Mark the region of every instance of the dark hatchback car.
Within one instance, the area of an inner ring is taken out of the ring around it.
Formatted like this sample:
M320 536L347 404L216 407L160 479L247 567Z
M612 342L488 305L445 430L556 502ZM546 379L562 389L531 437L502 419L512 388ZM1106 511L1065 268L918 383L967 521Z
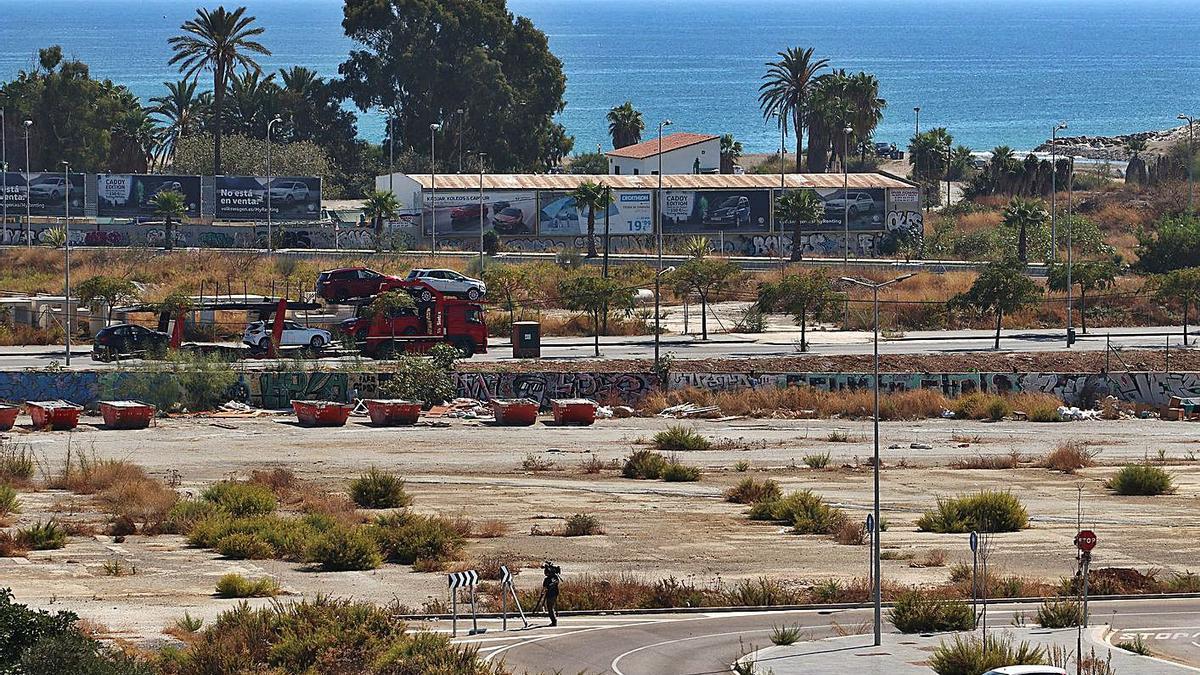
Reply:
M377 294L382 284L387 281L399 281L398 278L383 274L367 268L356 267L324 271L318 274L315 290L318 296L329 302L337 302L353 298L364 298Z
M92 359L98 361L111 361L124 356L133 356L162 353L166 351L170 338L167 333L132 324L119 324L102 329L96 334L93 344Z

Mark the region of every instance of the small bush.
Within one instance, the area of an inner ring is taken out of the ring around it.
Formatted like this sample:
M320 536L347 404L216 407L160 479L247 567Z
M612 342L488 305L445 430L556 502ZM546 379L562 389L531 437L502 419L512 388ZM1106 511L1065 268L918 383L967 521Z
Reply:
M844 430L835 430L830 432L826 438L827 442L840 443L848 443L854 440L848 432Z
M265 515L274 512L279 505L274 493L268 486L256 483L233 481L221 481L204 490L203 498L220 506L222 510L235 517L243 517Z
M0 524L7 522L9 516L20 512L20 505L17 496L16 490L7 485L0 484Z
M587 514L575 514L567 518L563 533L564 537L587 536L604 534L604 531L598 519L594 516Z
M988 419L992 421L1000 421L1012 414L1012 407L1008 400L1002 397L995 397L988 401L984 407L984 411Z
M29 485L33 477L35 468L35 461L32 449L29 445L12 443L0 438L0 484L19 486Z
M505 536L508 532L509 528L505 522L498 520L492 519L481 522L474 535L478 538L497 538Z
M749 516L757 520L771 520L790 525L797 534L834 534L848 519L843 512L824 503L821 497L809 490L803 490L774 501L757 503L752 506Z
M625 478L637 479L660 479L669 461L661 454L650 450L634 450L623 465L622 474Z
M937 675L978 675L987 671L1009 665L1039 665L1044 663L1045 655L1042 648L1027 642L1014 644L1011 636L989 636L986 641L986 649L984 641L977 637L955 635L949 643L943 642L935 649L929 661L929 665Z
M1039 606L1034 620L1044 628L1059 628L1074 627L1082 624L1082 605L1078 602L1071 600L1059 600L1047 599Z
M692 429L681 425L672 425L666 430L656 433L651 442L656 449L663 452L692 451L706 451L712 449L712 442Z
M318 563L324 571L348 571L377 569L382 563L383 559L376 539L362 529L348 529L338 528L327 532L316 539L309 552L309 562Z
M156 480L145 478L140 479L121 481L106 488L97 495L97 501L113 519L114 523L140 524L143 532L155 533L162 530L172 509L178 500L178 493Z
M408 506L411 502L411 497L406 493L404 481L394 474L371 467L367 472L351 482L350 487L350 496L358 506L370 509L379 509L400 508Z
M18 529L15 538L21 547L27 550L48 550L61 549L66 545L67 537L67 531L53 519L44 523L39 522L27 528Z
M275 549L269 542L254 534L237 532L222 537L214 547L217 552L226 557L234 559L247 559L258 560L271 559L275 557Z
M1071 474L1079 469L1093 466L1096 453L1088 451L1084 444L1076 440L1068 440L1060 444L1038 463L1040 467Z
M1119 495L1130 496L1154 496L1171 493L1175 491L1174 481L1170 474L1158 467L1146 465L1127 465L1121 469L1106 482L1105 486Z
M734 464L734 469L736 472L743 473L749 470L750 466L749 462L745 460L740 460Z
M972 630L975 626L974 615L971 606L963 602L925 596L918 592L909 592L899 597L890 611L888 618L898 630L904 633L918 633Z
M772 643L778 646L788 646L793 644L800 640L803 634L801 626L773 626L770 638Z
M823 469L827 467L831 459L831 455L828 451L824 453L814 454L807 455L803 457L803 462L808 468L815 469Z
M282 518L273 515L248 518L232 518L222 513L197 522L191 528L186 539L190 546L205 548L215 548L220 540L231 534L240 533L253 535L271 545L277 557L288 561L302 561L306 559L313 542L326 532L338 526L333 520L324 516L312 515L301 518Z
M936 510L927 512L917 520L918 530L940 533L964 533L972 531L993 533L1018 531L1026 527L1028 520L1027 512L1017 497L1010 492L990 491L985 490L973 495L966 495L953 498L938 498Z
M954 459L950 466L955 469L978 470L1003 470L1019 468L1021 458L1018 452L1014 451L1006 455L978 455L971 457Z
M676 460L671 460L666 466L662 473L662 480L669 482L694 482L701 480L701 472L698 467L690 466L684 464Z
M766 501L774 501L780 499L781 491L777 482L771 479L758 480L751 476L744 478L736 485L726 490L724 494L724 499L729 502L741 504L751 504Z
M421 560L444 561L453 559L459 555L465 544L465 535L449 520L444 517L402 514L392 514L378 518L367 530L375 540L384 558L392 562L411 565Z
M93 494L104 490L120 482L149 480L143 469L139 466L125 460L99 458L69 446L62 468L59 472L52 474L47 470L46 487L53 489L65 489L77 494Z
M1014 411L1022 411L1026 413L1028 421L1040 423L1050 423L1063 421L1058 412L1058 408L1063 405L1062 401L1056 397L1048 394L1031 392L1016 394L1011 398Z
M1135 634L1133 641L1123 641L1115 643L1114 647L1143 656L1151 656L1151 651L1148 645L1140 634Z
M845 545L864 545L867 533L864 525L853 521L848 518L833 532L834 539L837 543Z
M216 515L220 512L220 507L215 503L205 500L193 500L189 499L177 502L168 512L164 526L165 531L171 533L185 535L189 534L196 523Z
M549 471L554 469L554 460L541 458L532 453L527 453L522 462L522 470L530 472Z
M215 591L217 596L221 598L237 598L270 597L280 594L280 587L274 579L267 577L252 580L234 572L223 576L217 582Z

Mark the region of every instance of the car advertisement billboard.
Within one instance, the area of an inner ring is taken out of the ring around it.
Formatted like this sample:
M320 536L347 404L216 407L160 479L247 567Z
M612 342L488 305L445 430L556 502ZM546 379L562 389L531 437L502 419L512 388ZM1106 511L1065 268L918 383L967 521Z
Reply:
M834 232L843 231L848 226L850 231L877 231L886 229L886 198L884 189L851 189L845 192L840 189L815 189L816 194L824 201L824 215L820 222L803 224L803 229L807 232ZM794 222L780 214L779 224L782 229L786 230L794 226Z
M30 173L6 172L0 180L5 203L9 210L10 217L25 212L27 196L30 216L61 217L66 215L66 208L68 193L72 214L82 216L85 202L85 173L74 173L69 175L69 191L67 186L68 178L62 173Z
M216 197L215 218L219 220L265 220L267 216L268 188L270 192L270 205L273 218L281 221L294 220L319 220L321 211L321 179L316 177L276 176L271 178L269 186L266 177L216 176L215 181Z
M438 237L472 234L476 236L480 235L480 211L486 229L494 229L499 236L531 234L535 231L537 212L537 202L536 193L532 191L484 191L481 205L479 191L437 191L432 197L429 191L423 193L424 209L421 222L426 235L431 235L435 215ZM436 204L436 209L431 209L431 204Z
M652 230L652 193L648 191L613 191L612 202L606 212L600 211L595 214L595 233L603 234L606 215L608 220L608 230L611 235L650 234ZM557 235L570 236L587 235L587 209L579 209L575 201L568 192L554 191L540 191L539 195L538 230L539 235Z
M97 216L105 217L156 218L153 200L160 192L172 191L183 195L187 217L200 217L200 188L201 180L199 176L153 175L99 174L97 178Z
M702 191L685 191L673 190L664 192L661 209L664 234L678 233L730 231L748 232L765 231L770 223L770 190L752 189L731 191L706 190Z

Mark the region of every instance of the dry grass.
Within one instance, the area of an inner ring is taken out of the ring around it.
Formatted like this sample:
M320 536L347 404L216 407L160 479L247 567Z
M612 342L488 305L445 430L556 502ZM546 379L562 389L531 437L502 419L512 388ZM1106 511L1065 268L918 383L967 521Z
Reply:
M956 469L1002 470L1019 468L1021 460L1020 453L1014 450L1005 455L976 455L972 457L958 458L952 461L950 467Z
M94 494L120 483L124 483L150 480L141 467L126 460L99 458L94 451L89 454L69 444L62 467L56 471L46 462L41 463L44 484L47 488L68 490L76 494Z
M810 417L828 418L834 416L857 418L871 417L873 410L873 395L869 389L828 392L805 386L767 387L757 389L713 392L696 388L651 393L645 400L644 410L655 414L667 407L684 403L719 406L723 414L773 418ZM918 390L880 394L880 419L885 420L912 420L936 417L949 406L949 400L937 390Z
M865 543L866 535L865 527L860 523L855 521L847 520L839 525L833 533L833 538L837 543L845 545L862 545Z
M993 230L999 227L1003 221L1003 214L998 211L972 211L972 212L959 216L956 221L956 230L960 233L971 233L975 232Z
M1067 474L1071 474L1080 469L1095 465L1094 459L1099 451L1090 451L1084 443L1076 440L1068 440L1060 444L1038 463L1038 466Z
M144 477L137 479L120 481L106 488L96 496L96 500L110 516L112 520L111 528L114 534L131 534L140 529L144 533L156 533L162 531L169 512L179 499L178 494L157 480Z
M509 530L509 526L502 521L494 519L482 521L475 530L473 535L477 538L497 538L505 536Z

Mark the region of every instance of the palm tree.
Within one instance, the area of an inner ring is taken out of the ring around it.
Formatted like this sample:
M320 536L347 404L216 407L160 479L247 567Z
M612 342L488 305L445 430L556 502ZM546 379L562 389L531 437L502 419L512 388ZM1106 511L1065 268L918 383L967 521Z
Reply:
M393 193L385 191L372 191L365 199L363 205L363 212L370 220L374 230L376 242L376 251L381 250L382 244L384 222L397 216L401 205Z
M590 181L585 181L569 194L574 201L578 210L587 210L587 239L588 245L587 258L593 258L597 255L595 243L595 220L597 211L607 209L611 202L611 197L608 188L602 183L597 183Z
M645 128L642 113L634 108L631 101L626 102L609 110L607 117L609 124L609 132L612 138L614 150L641 142L641 135Z
M854 111L849 125L854 129L855 139L860 148L860 161L865 162L866 143L871 137L878 124L883 119L883 111L888 102L879 96L879 82L875 76L864 72L860 72L849 77L847 93Z
M1048 215L1040 201L1014 197L1003 212L1003 222L1007 227L1018 230L1017 251L1017 259L1023 263L1027 262L1028 231L1045 223L1048 219Z
M833 164L833 158L842 156L845 145L845 129L852 121L854 109L848 93L850 79L844 70L839 69L818 78L810 95L805 116L810 132L808 147L807 170L816 173L829 171Z
M793 224L793 243L791 255L791 261L801 261L802 247L802 233L804 224L819 223L824 215L825 207L824 202L812 189L794 189L781 194L777 200L777 208L781 217L781 221L791 220Z
M1018 168L1019 164L1011 147L1004 145L994 147L988 166L988 172L993 185L993 191L999 193L1007 193L1011 191L1012 179Z
M314 86L321 83L321 79L315 71L301 66L294 66L289 69L280 69L279 74L287 91L299 94L304 95L311 91Z
M249 54L270 55L270 51L254 39L265 31L262 27L253 26L256 17L245 15L246 7L240 7L231 12L220 6L215 10L198 9L196 18L186 22L180 27L186 34L170 37L168 42L175 53L168 63L178 66L185 78L195 78L202 69L213 73L213 99L214 175L222 174L221 144L223 133L224 98L229 79L237 68L258 73L261 69Z
M156 215L163 217L164 221L165 239L164 246L166 250L172 250L174 241L174 223L182 218L186 213L186 204L184 195L175 191L164 191L156 194L151 200Z
M189 135L198 129L203 106L202 98L196 94L197 84L195 80L184 79L176 82L166 82L167 96L151 97L150 102L154 104L150 111L163 119L165 127L160 147L161 153L160 160L165 164L168 159L173 157L175 145L180 139Z
M760 87L759 101L765 120L777 115L782 131L787 134L789 121L796 132L796 171L800 173L807 99L819 72L828 66L828 59L813 60L813 48L803 49L793 47L777 54L781 60L766 63L767 69Z
M280 89L274 81L274 72L263 78L260 72L247 72L240 75L234 74L229 78L228 97L224 117L224 124L229 132L243 135L254 138L265 138L266 128L271 119L281 113L279 95Z
M720 171L724 174L728 174L733 172L733 168L741 157L744 151L742 143L734 138L733 133L722 134L720 141Z

